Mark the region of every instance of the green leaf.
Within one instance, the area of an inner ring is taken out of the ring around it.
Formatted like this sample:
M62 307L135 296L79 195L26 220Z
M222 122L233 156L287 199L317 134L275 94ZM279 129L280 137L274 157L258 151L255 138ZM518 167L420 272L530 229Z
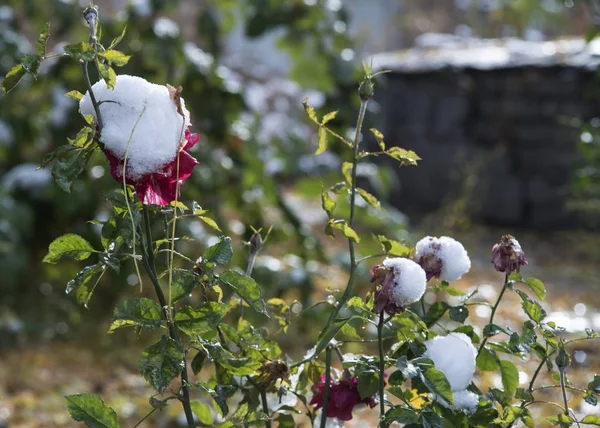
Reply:
M175 341L163 335L159 341L145 350L142 354L140 361L140 372L143 376L159 393L163 393L173 379L181 374L184 366L184 356L182 351L178 346Z
M204 216L198 216L198 218L208 225L210 227L215 230L219 232L222 232L215 220L212 219L212 218Z
M126 65L131 57L119 51L111 49L102 52L98 52L98 55L106 60L111 64L117 66L122 66Z
M64 46L64 50L66 54L78 60L88 61L92 61L94 58L94 49L88 43L82 42L78 42L80 43L71 44Z
M479 369L484 372L488 372L495 371L499 368L500 365L497 356L491 351L484 347L479 353L476 360L476 364Z
M411 254L411 249L398 241L391 240L382 235L377 235L376 237L380 244L383 250L387 255L399 257L407 257Z
M356 318L358 319L361 317L351 317L349 318L343 319L332 323L328 329L322 331L319 336L315 350L313 355L316 357L322 352L336 335L342 328L345 325L351 320Z
M159 304L148 298L131 298L116 304L108 333L112 333L117 329L121 327L132 326L140 327L150 331L158 330L162 323L161 308Z
M92 140L94 132L91 128L87 126L83 126L78 132L74 139L68 139L70 145L73 146L82 148L88 144L88 142ZM77 92L76 90L72 92Z
M205 352L203 351L199 351L194 357L191 362L191 364L192 372L196 375L200 372L203 366L205 360L207 356Z
M486 337L492 337L504 331L501 327L495 324L488 324L484 327L483 332L483 336Z
M406 380L411 379L419 375L420 370L417 366L412 363L408 361L406 356L403 356L398 359L397 364L398 369Z
M61 236L53 241L49 246L47 255L44 257L43 262L54 264L63 259L86 260L94 251L94 250L90 243L82 237L76 234L70 233Z
M446 302L436 302L432 304L423 318L423 322L429 327L433 326L445 313L450 307Z
M503 389L504 387L504 391L508 397L512 397L515 393L517 387L519 383L519 373L517 368L512 362L505 360L500 360L500 367Z
M101 76L106 83L108 89L113 90L116 83L116 73L110 65L102 63L96 59L96 63L99 72Z
M379 375L374 371L369 370L362 373L358 378L357 384L357 388L361 401L371 397L377 393L379 386Z
M46 46L49 36L50 27L50 23L48 22L47 22L44 29L40 34L38 39L36 43L36 50L39 55L44 56L45 56L46 52Z
M25 75L26 71L22 64L17 64L8 71L2 82L2 89L4 93L8 93L15 87L16 87L21 80Z
M314 155L318 155L326 151L326 150L328 146L327 135L327 131L325 127L324 126L320 126L318 130L318 147Z
M192 411L197 418L200 423L204 426L213 426L214 422L209 408L207 405L202 403L198 401L191 401L191 407Z
M422 413L422 422L423 428L444 428L444 422L442 418L436 413L432 409L426 408Z
M398 406L387 412L385 416L386 420L390 422L394 421L406 425L415 423L418 419L418 414L412 409L403 408Z
M372 132L376 139L378 144L382 151L385 151L385 147L384 136L380 131L374 128L371 128L370 131Z
M452 390L449 382L443 372L435 368L430 368L422 372L422 379L424 383L431 392L436 394L442 398L447 402L452 405L454 404Z
M468 318L469 314L467 307L463 305L464 306L457 306L451 307L449 311L449 315L450 319L457 322L462 323Z
M346 220L333 220L333 219L328 222L329 227L340 230L346 237L353 240L354 242L359 243L360 239L356 232L347 224Z
M546 290L544 284L539 279L533 278L525 278L523 281L536 295L540 300L544 300L546 296Z
M558 415L546 418L548 421L554 425L558 425L561 427L571 427L574 422L573 418L563 413L558 414Z
M595 374L593 379L588 385L588 389L596 393L600 393L600 375Z
M231 244L231 237L221 236L218 243L213 245L204 251L203 256L203 263L210 263L218 265L225 265L230 261L233 254L233 250Z
M536 302L532 301L526 302L528 301L523 301L522 304L523 309L529 318L539 324L543 318L545 318L546 314L542 307Z
M404 165L410 165L415 166L417 165L417 161L422 160L415 152L398 147L394 147L389 148L386 152L386 154L396 160L401 162Z
M127 26L125 26L122 31L122 32L119 36L112 40L112 41L108 49L113 49L118 44L119 44L125 35Z
M182 269L174 269L173 273L171 295L171 299L173 303L189 295L193 290L200 282L201 279L199 275L194 272L190 270Z
M357 188L356 190L359 195L369 204L378 210L381 210L380 202L377 199L377 198L365 190L361 188Z
M268 317L269 317L264 300L262 298L262 294L260 288L253 278L239 273L233 270L229 270L224 272L219 276L219 280L223 283L233 288L241 298L257 311Z
M342 174L344 175L346 182L350 185L352 185L352 177L351 172L353 163L349 162L344 162L342 166Z
M579 421L581 423L592 425L600 426L600 416L592 415L588 415Z
M326 190L322 189L321 195L322 207L326 212L328 216L330 219L333 217L333 213L336 207L336 202L330 197L328 192Z
M335 118L337 115L338 111L336 110L337 111L332 111L324 115L322 119L322 124L324 125Z
M67 408L71 416L75 421L82 422L89 428L120 428L116 412L111 408L105 405L103 401L99 396L85 393L66 396Z
M187 306L177 312L174 319L175 325L183 332L190 336L201 336L206 333L214 331L221 322L231 307L225 303L215 302L205 302L201 308L197 309Z
M70 193L70 189L73 182L81 173L84 169L92 152L90 149L82 152L78 151L76 154L65 159L62 159L56 162L52 169L52 175L58 186L65 192Z
M106 267L99 263L97 264L85 267L71 280L67 283L66 292L68 294L74 291L78 302L87 307L87 306L94 290L95 285L90 288L90 280L104 271Z
M306 98L302 100L302 104L307 114L310 119L311 120L316 123L319 124L319 122L317 118L316 113L314 108L308 104L308 98Z
M80 101L82 99L84 95L80 92L76 90L73 90L68 92L64 95L76 101Z
M42 58L38 55L27 54L21 59L21 63L26 72L33 75L35 77L37 77Z

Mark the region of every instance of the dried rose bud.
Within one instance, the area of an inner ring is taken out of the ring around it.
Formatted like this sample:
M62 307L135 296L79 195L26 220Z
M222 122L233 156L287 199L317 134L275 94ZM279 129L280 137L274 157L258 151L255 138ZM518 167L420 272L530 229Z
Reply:
M388 258L380 265L375 266L371 271L372 278L371 279L375 293L374 302L374 310L377 314L383 311L391 315L403 312L406 306L418 301L424 294L426 287L426 282L425 271L416 263L410 259L402 258Z
M514 271L519 272L521 266L529 264L522 249L518 241L512 235L503 235L499 243L495 244L491 251L492 255L491 262L494 266L495 270L509 274Z

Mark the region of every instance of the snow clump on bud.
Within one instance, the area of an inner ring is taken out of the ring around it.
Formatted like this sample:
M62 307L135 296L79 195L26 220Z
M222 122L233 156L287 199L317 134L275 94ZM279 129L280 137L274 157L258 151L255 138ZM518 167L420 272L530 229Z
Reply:
M426 278L424 270L416 263L410 259L402 258L387 258L382 265L375 266L371 271L372 278L371 279L375 289L375 305L374 309L376 313L381 313L384 309L390 316L404 311L404 308L413 303L417 302L424 294L426 287Z
M432 359L437 369L444 373L450 385L453 392L454 402L454 406L449 406L457 409L461 409L469 412L473 412L477 406L478 400L478 396L466 389L470 384L475 371L476 363L476 356L477 352L470 339L466 334L453 332L445 336L438 336L426 342L426 350L423 356Z
M431 278L435 277L441 280L450 282L458 280L470 270L471 262L467 252L461 243L449 237L443 236L439 238L427 236L417 243L413 257L421 267L425 270L428 282Z

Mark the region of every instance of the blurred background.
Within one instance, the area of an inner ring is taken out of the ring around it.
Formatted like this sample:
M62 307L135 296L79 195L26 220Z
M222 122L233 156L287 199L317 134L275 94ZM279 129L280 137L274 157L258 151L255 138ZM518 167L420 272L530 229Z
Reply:
M600 284L600 116L598 68L600 61L600 44L593 40L600 25L600 2L573 0L99 0L102 41L106 43L128 28L119 50L134 56L118 73L138 75L154 83L180 85L200 141L192 154L201 162L183 189L183 201L197 200L235 241L235 264L243 266L248 256L243 244L255 228L274 226L271 239L257 262L255 277L267 294L306 304L323 299L334 301L345 281L347 253L345 240L327 238L322 232L327 217L320 208L320 189L340 181L340 167L349 154L335 142L328 152L315 157L316 129L307 121L300 101L305 98L322 113L340 110L332 125L340 134L352 136L359 102L356 91L363 60L389 72L377 80L375 100L370 105L365 128L377 127L385 134L387 144L412 149L423 159L417 168L402 168L383 162L360 164L360 183L383 201L382 212L360 203L357 227L365 237L358 248L362 257L380 251L370 232L414 243L424 235L452 235L464 243L473 261L473 271L458 284L465 290L478 287L482 301L495 299L502 280L489 265L489 250L503 233L513 233L520 241L531 263L525 274L542 278L549 290L549 316L570 333L600 327L598 288ZM148 411L146 383L135 373L139 352L147 341L123 334L105 335L113 305L120 299L139 293L132 265L104 277L87 309L63 292L66 284L84 265L79 264L41 265L49 242L64 233L76 232L98 245L100 228L87 221L107 219L111 208L100 196L117 188L101 155L94 159L67 195L53 183L49 169L36 170L43 156L73 137L83 124L76 103L63 95L73 89L85 92L78 64L65 60L44 61L37 81L28 77L0 101L0 426L69 426L63 395L88 390L105 395L124 421L136 421ZM86 3L73 0L4 0L0 8L0 75L4 75L25 53L31 53L44 22L52 22L48 52L59 53L65 44L87 39L87 28L80 14ZM179 233L198 240L179 249L195 259L219 234L200 221L182 222ZM293 341L281 345L292 355L300 355L313 344L311 324L324 317L316 310L298 321ZM599 356L585 346L575 364L584 376L599 366ZM166 426L179 415L176 410L155 417L156 426ZM470 316L482 325L490 314L483 306ZM520 322L519 315L501 309L505 324ZM359 292L368 288L368 268L362 265ZM339 200L340 216L349 208ZM372 144L366 133L363 145ZM429 304L437 295L428 293Z

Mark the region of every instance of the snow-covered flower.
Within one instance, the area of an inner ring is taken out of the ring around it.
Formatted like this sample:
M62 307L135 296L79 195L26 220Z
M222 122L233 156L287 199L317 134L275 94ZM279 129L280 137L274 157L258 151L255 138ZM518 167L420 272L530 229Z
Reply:
M449 237L443 236L439 238L427 236L418 242L414 253L414 258L421 267L425 270L428 281L434 277L451 282L459 279L470 270L471 262L465 249L461 243Z
M514 271L519 272L521 266L529 264L522 249L518 241L512 235L505 235L501 237L500 242L494 245L491 252L492 254L491 262L496 270L500 272L505 272L509 274Z
M358 391L357 378L342 378L338 380L331 379L329 393L328 406L326 414L328 422L334 423L336 421L328 421L336 418L342 421L347 421L352 419L352 412L356 405L364 404L374 408L377 404L376 400L372 397L361 399ZM325 389L325 376L323 376L321 382L315 383L312 387L313 397L309 404L314 405L316 410L322 409Z
M145 204L165 205L176 199L177 185L187 179L198 162L186 152L199 140L199 135L191 133L188 129L191 125L188 111L178 89L154 84L136 76L118 75L113 90L108 89L103 79L91 87L98 103L103 122L99 137L111 167L111 175L121 183L125 160L126 164L125 178L127 183L133 185L141 201ZM93 115L97 123L96 114L88 91L80 102L81 115Z
M453 332L445 336L438 336L426 342L426 350L423 356L432 359L437 369L443 372L451 386L453 392L454 404L453 408L473 412L478 404L478 396L466 389L470 384L475 371L476 363L476 356L477 352L470 339L466 334Z
M425 272L418 264L411 260L404 258L387 258L382 265L375 266L371 271L371 281L375 286L374 309L376 313L380 313L384 311L390 315L403 312L405 307L419 300L424 294L426 287L426 277Z

